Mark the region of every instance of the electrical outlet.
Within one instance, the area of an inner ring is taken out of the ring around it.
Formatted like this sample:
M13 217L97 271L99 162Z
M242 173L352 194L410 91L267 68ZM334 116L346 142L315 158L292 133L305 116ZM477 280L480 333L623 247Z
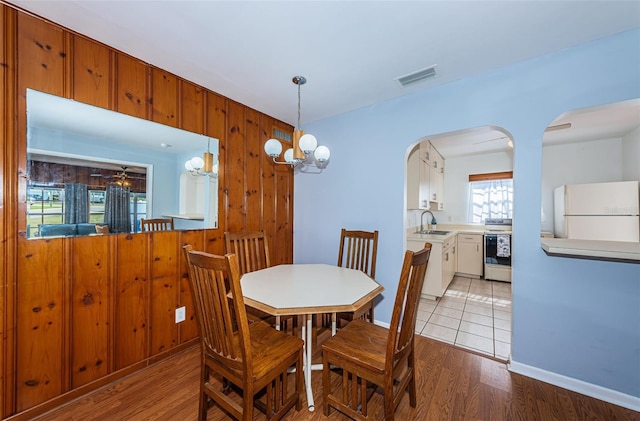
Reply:
M186 317L186 307L184 306L177 308L175 312L175 323L179 323L185 321Z

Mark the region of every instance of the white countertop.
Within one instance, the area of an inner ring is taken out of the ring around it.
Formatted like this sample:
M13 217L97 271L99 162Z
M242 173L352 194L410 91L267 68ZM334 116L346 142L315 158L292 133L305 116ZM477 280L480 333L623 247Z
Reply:
M554 256L592 259L595 260L604 260L635 263L640 263L640 243L606 241L576 240L560 238L543 238L540 239L542 249L549 255ZM441 243L453 236L457 234L485 234L489 232L482 226L474 226L438 225L438 230L447 231L451 233L444 235L433 235L416 233L416 228L412 228L407 231L407 241L426 241L434 243Z
M182 214L164 214L163 216L167 217L171 217L176 219L195 220L204 220L204 214L189 213L186 213Z
M407 232L407 240L414 241L426 241L439 243L440 242L444 242L452 236L459 234L484 234L488 231L484 227L484 225L471 226L457 225L437 225L437 230L442 231L451 231L447 234L442 235L428 234L422 234L415 232L420 228L410 228Z
M542 248L548 255L566 257L573 257L602 260L619 261L635 263L640 263L640 243L610 241L578 240L559 238L541 238L541 244Z

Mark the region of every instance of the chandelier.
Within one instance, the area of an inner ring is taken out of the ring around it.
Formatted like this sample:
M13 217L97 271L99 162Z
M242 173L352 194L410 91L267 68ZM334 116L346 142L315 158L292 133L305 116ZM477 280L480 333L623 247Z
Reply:
M303 76L294 76L292 82L298 86L298 115L297 126L293 134L293 147L286 150L284 154L284 162L276 161L282 151L282 145L279 140L272 138L266 141L264 148L267 155L273 158L274 163L289 165L293 167L308 165L312 165L323 169L328 163L330 156L330 151L328 147L322 145L318 146L316 137L300 129L300 87L306 83L306 78Z
M203 157L196 156L190 159L185 162L185 169L193 175L196 176L206 176L208 175L217 176L218 170L217 165L214 165L214 155L210 151L210 139L208 139L207 151L203 153Z

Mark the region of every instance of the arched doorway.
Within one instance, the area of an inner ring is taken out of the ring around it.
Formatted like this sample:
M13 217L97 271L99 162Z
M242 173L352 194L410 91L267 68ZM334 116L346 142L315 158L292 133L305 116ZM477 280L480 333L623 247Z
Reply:
M419 334L505 360L509 358L511 338L511 283L485 278L485 220L498 214L506 219L512 217L513 190L512 179L514 141L506 130L492 125L423 137L408 149L406 187L406 212L405 216L406 244L408 249L421 248L425 241L432 242L432 253L419 310L416 330ZM475 193L480 189L501 189L505 194L498 204L495 196L482 197ZM475 176L485 180L480 187L472 180ZM425 187L428 172L429 188ZM492 178L500 177L499 182L493 182ZM506 227L501 236L508 236ZM512 249L509 241L509 257Z

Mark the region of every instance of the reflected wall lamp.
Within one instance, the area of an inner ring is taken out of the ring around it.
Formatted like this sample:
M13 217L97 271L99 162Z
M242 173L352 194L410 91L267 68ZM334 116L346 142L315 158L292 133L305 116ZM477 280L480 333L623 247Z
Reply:
M285 164L294 167L301 165L312 165L323 169L328 163L330 156L330 151L328 147L322 145L318 146L316 137L300 129L300 87L306 83L306 78L303 76L296 76L292 78L292 82L298 86L298 115L297 126L293 134L293 147L286 150L284 154L284 162L276 161L282 151L282 145L279 140L272 138L266 141L264 148L267 155L273 158L274 163L279 164Z
M207 150L208 151L204 152L203 157L196 156L190 159L185 162L185 169L195 176L204 175L212 175L217 176L218 172L217 165L214 165L214 155L210 151L210 140L209 138Z

